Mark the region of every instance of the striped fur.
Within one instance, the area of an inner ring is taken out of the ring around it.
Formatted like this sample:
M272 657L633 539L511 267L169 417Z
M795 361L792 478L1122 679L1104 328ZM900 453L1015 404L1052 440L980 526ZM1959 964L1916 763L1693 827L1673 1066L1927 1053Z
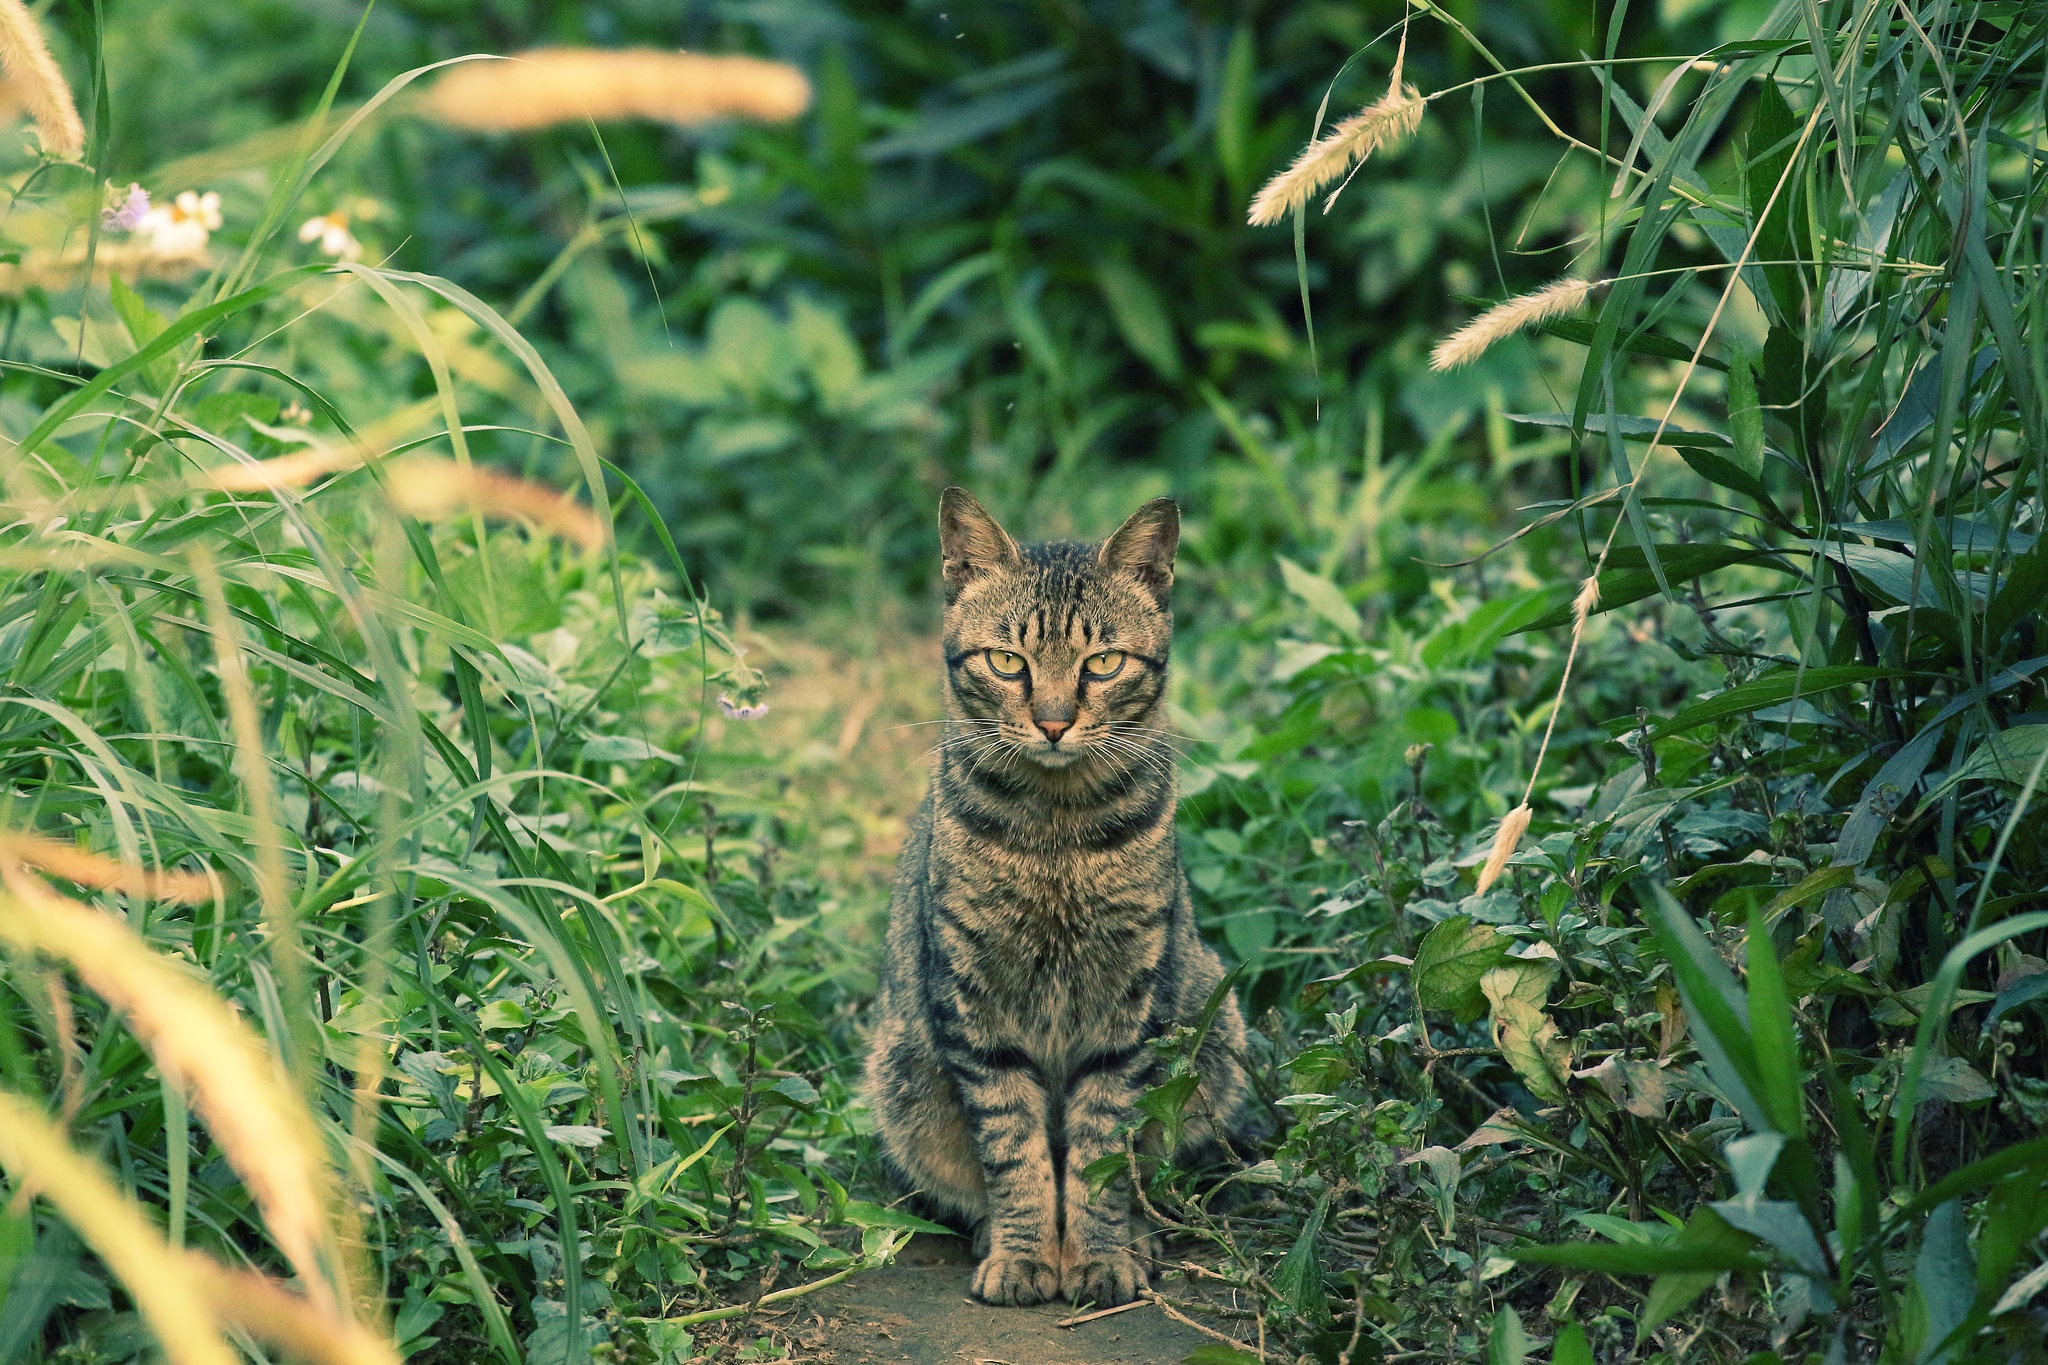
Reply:
M1175 841L1173 754L1161 727L1172 626L1169 598L1179 513L1167 498L1148 503L1102 546L1062 542L1020 548L968 494L948 488L941 503L948 714L932 784L900 857L867 1074L867 1094L885 1156L904 1185L954 1221L974 1225L984 1254L972 1287L988 1303L1030 1304L1061 1296L1110 1306L1131 1300L1147 1281L1129 1189L1120 1180L1090 1201L1082 1170L1117 1147L1138 1095L1161 1079L1151 1042L1178 1024L1197 1022L1224 975L1217 955L1198 937ZM1210 1147L1247 1127L1243 1020L1233 992L1220 1005L1198 1058L1203 1081L1188 1111L1183 1148ZM1085 661L1111 653L1123 656L1113 675L1089 676Z

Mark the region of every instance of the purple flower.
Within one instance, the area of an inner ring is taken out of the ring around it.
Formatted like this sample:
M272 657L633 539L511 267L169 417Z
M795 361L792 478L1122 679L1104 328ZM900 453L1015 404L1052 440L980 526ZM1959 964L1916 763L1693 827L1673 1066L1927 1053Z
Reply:
M138 184L131 183L120 203L116 206L105 209L102 214L102 229L111 232L133 232L140 226L151 208L149 193Z
M747 721L756 720L768 714L769 706L766 702L750 704L735 703L727 694L720 694L716 700L725 716L734 720Z

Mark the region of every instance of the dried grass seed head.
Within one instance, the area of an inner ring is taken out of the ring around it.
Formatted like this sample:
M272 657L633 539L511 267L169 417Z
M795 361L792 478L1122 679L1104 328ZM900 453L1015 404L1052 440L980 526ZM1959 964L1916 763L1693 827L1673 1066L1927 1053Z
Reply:
M40 26L22 0L0 0L0 69L4 69L10 98L27 112L47 153L68 160L84 153L84 131L69 87L49 48Z
M1253 199L1247 217L1253 227L1274 224L1303 205L1324 186L1341 177L1377 149L1413 133L1420 124L1427 103L1414 86L1401 84L1312 142L1288 168L1272 177Z
M172 1250L136 1202L123 1193L95 1160L75 1150L36 1104L10 1092L0 1091L0 1167L12 1176L18 1188L32 1189L49 1200L127 1289L170 1365L233 1365L237 1358L222 1338L211 1307L186 1255Z
M533 50L508 60L468 62L445 73L427 93L422 109L428 116L453 126L490 131L526 131L568 122L646 119L689 128L727 117L779 123L795 117L808 107L812 90L803 73L786 64L743 56L718 56L647 49L614 50L560 48Z
M1526 804L1520 804L1503 818L1490 853L1478 876L1476 891L1480 894L1486 893L1497 880L1515 851L1532 818L1532 809Z
M228 1004L170 961L151 950L121 921L58 895L15 865L0 864L0 875L16 902L0 915L0 939L69 963L82 982L119 1012L168 1080L191 1093L194 1107L261 1210L273 1240L303 1278L315 1303L338 1312L330 1272L336 1268L330 1231L331 1190L324 1150L303 1103L280 1072L269 1050Z
M1578 310L1599 282L1575 279L1561 279L1534 291L1509 299L1485 312L1441 342L1431 352L1430 369L1441 371L1468 364L1500 341L1524 329Z

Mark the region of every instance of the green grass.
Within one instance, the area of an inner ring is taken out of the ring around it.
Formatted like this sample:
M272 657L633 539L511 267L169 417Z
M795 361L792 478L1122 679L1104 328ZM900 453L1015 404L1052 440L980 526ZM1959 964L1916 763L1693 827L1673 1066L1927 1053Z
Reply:
M1086 22L1004 10L961 31L856 7L831 41L730 22L699 39L789 44L820 88L810 121L683 144L641 127L467 142L380 107L340 141L335 129L403 68L500 40L374 11L358 37L256 11L58 15L79 90L108 89L88 167L11 161L0 243L32 264L93 222L109 181L224 191L210 269L110 288L77 275L1 299L0 821L144 868L206 869L221 891L195 906L61 882L238 1007L305 1098L344 1190L331 1216L362 1249L367 1319L423 1361L770 1358L788 1348L748 1306L886 1261L915 1223L887 1208L851 1093L893 839L917 790L937 691L928 531L935 487L962 478L1038 533L1099 532L1134 492L1178 489L1185 509L1175 723L1185 737L1182 848L1209 933L1237 964L1276 1138L1229 1187L1145 1163L1146 1196L1281 1359L2008 1361L2038 1348L2043 1190L2041 782L2043 363L2040 345L2044 29L2027 7L1844 4L1637 15L1409 16L1409 78L1435 100L1413 147L1370 163L1301 243L1239 227L1248 191L1287 160L1348 51L1332 117L1383 90L1393 42L1337 6L1224 22L1168 6L1151 53L1092 41ZM237 1166L101 995L13 947L0 960L0 1082L51 1115L171 1241L275 1276L288 1267ZM0 1359L131 1360L151 1349L132 1295L47 1199L0 1212ZM1422 367L1441 333L1566 269L1609 280L1585 311L1447 378ZM599 549L463 500L431 511L420 457L473 461L563 490L612 530ZM368 263L327 272L295 223L369 194ZM227 492L216 476L316 447L356 452L313 480ZM1495 825L1530 790L1536 819L1499 885L1474 889ZM1589 572L1602 594L1566 678L1571 598ZM1112 128L1079 96L1126 86L1150 101ZM145 46L193 70L189 89L140 68ZM260 70L296 93L283 113L249 93ZM1146 1105L1169 1124L1187 1084L1177 1073ZM728 719L719 697L771 705L762 721ZM1294 309L1315 304L1318 375Z

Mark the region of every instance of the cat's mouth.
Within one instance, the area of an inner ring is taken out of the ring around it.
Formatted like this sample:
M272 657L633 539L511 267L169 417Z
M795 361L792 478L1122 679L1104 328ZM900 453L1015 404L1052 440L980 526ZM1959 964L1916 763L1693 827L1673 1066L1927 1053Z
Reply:
M1070 728L1056 740L1048 738L1041 733L1035 733L1022 747L1022 756L1046 769L1062 769L1078 761L1092 751L1092 746L1087 737L1077 737Z

